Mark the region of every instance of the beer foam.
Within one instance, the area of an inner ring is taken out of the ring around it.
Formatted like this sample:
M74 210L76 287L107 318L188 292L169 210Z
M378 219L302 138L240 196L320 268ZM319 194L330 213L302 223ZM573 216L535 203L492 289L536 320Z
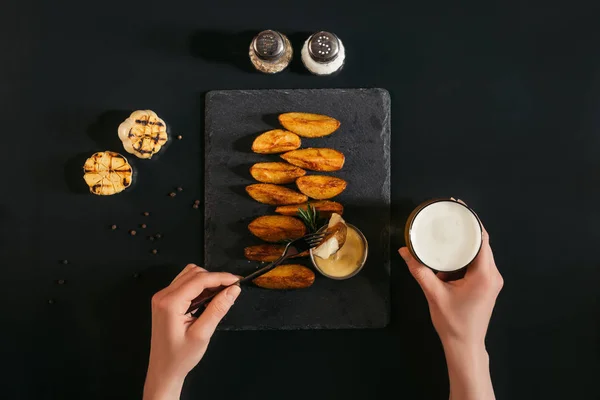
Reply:
M410 238L413 250L419 259L428 266L439 271L453 271L464 267L474 259L480 249L482 238L481 227L477 218L468 208L459 203L452 201L441 201L429 205L423 208L414 218L410 232Z

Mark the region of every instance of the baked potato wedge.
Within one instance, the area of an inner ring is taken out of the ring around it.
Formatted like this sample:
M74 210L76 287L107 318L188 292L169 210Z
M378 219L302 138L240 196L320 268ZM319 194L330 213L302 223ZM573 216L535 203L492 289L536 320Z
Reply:
M292 150L280 156L290 164L306 169L317 171L338 171L343 167L345 160L344 154L334 149L324 148L305 148L307 149Z
M347 236L347 226L345 222L339 214L334 213L331 218L325 231L325 236L319 245L314 249L312 254L323 259L327 259L341 249L345 244Z
M297 178L305 175L306 171L296 166L283 162L264 162L255 164L250 168L250 172L253 178L260 182L275 184L285 184L294 182Z
M254 284L260 287L268 289L300 289L309 287L314 283L315 275L312 270L302 265L294 264L287 264L285 265L281 265L263 275L258 277L253 280Z
M306 234L306 226L302 221L294 217L278 215L268 215L259 217L252 221L248 226L250 232L257 237L267 242L275 243L287 240L293 240L301 237Z
M300 136L310 138L323 137L331 134L339 128L340 122L333 118L325 115L306 113L291 112L293 113L285 113L280 115L279 120L282 126L288 130L295 133Z
M343 215L344 208L342 204L334 201L323 200L321 201L310 202L310 205L314 207L319 213L320 217L328 218L334 213L338 214ZM297 216L299 208L306 211L309 203L304 203L297 205L292 205L280 206L275 209L275 212L284 215L293 216Z
M285 249L285 245L271 244L263 244L246 247L244 250L244 254L247 259L252 261L267 262L271 262L277 260L283 253ZM295 255L290 258L294 258L305 257L309 255L309 251Z
M274 129L266 132L260 135L253 141L252 148L253 152L261 154L275 154L297 149L301 146L301 140L299 136L291 132L280 129Z
M318 175L311 175L298 178L296 181L298 188L302 193L314 199L320 200L329 199L338 195L346 189L347 183L346 181L340 178L330 176Z
M264 184L253 184L246 187L246 192L255 200L261 203L272 205L282 205L299 204L307 201L308 200L307 196L288 188L272 184Z

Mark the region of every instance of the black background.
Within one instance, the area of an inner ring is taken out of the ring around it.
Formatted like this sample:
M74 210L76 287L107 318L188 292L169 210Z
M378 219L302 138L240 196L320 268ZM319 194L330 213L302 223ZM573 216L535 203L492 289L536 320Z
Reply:
M370 2L205 2L200 1L4 2L0 11L0 94L3 168L0 202L2 278L2 398L140 398L148 352L150 295L165 285L186 262L202 261L202 212L191 208L192 201L202 197L203 100L205 91L219 89L354 87L384 87L392 94L392 247L400 247L403 220L414 205L427 198L452 195L464 199L478 211L491 235L496 259L505 281L487 336L496 396L503 399L598 399L599 256L600 146L600 30L597 9L549 4L537 9L525 2L459 6L446 2ZM447 397L448 385L441 346L429 320L425 300L399 257L393 257L392 320L389 329L372 331L223 332L216 334L204 359L188 378L182 398L373 398L440 399ZM79 166L93 150L120 149L115 141L117 123L133 109L155 109L184 140L174 142L156 162L133 162L140 173L137 185L125 194L104 199L80 192ZM251 73L246 53L251 34L268 27L289 34L297 51L307 34L323 28L339 34L347 48L347 65L340 75L326 79L305 74L298 62L278 77ZM164 233L155 257L144 234L128 237L126 230L142 222L141 211L151 211L148 231ZM186 190L173 199L166 195L178 184ZM199 159L196 168L182 167L193 157ZM114 233L106 227L114 222L121 228Z

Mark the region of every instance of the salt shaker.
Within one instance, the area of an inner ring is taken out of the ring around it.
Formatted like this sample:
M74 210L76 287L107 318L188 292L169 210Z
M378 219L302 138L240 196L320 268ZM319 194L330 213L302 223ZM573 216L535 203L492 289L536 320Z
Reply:
M271 74L278 73L287 67L291 60L293 51L289 39L284 35L276 31L270 30L266 30L257 34L251 42L249 52L250 59L256 69L261 72Z
M345 49L341 40L334 34L329 32L321 31L310 36L304 44L301 53L301 58L306 68L312 73L316 75L329 75L339 70L343 67L345 59Z

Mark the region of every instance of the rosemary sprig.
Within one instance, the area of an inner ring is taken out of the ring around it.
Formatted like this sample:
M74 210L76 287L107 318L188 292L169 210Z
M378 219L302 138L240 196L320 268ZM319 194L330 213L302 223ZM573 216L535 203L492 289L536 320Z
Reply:
M319 212L315 209L316 208L309 203L308 202L306 210L305 210L300 207L298 209L298 216L303 222L306 226L310 234L316 232L319 228L318 229Z

